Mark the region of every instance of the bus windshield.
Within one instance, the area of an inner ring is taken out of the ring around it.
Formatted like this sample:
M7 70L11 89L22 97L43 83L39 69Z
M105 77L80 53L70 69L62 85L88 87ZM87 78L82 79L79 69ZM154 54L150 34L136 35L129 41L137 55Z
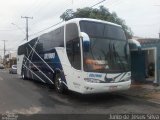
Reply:
M84 71L91 72L113 73L124 72L130 71L130 56L128 44L124 33L121 27L110 25L102 23L95 22L81 21L80 24L81 32L84 32L88 34L90 39L89 49L88 51L84 51L83 49L84 63Z

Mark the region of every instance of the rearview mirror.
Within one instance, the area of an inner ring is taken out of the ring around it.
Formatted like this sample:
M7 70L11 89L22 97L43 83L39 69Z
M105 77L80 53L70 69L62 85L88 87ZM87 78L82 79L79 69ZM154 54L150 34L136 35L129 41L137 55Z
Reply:
M136 51L134 50L138 51L141 51L141 46L140 42L136 41L138 40L133 39L129 39L128 41L129 43L129 47L131 51Z
M82 40L83 48L84 53L85 52L89 52L90 43L90 39L88 35L86 33L82 32L81 33Z

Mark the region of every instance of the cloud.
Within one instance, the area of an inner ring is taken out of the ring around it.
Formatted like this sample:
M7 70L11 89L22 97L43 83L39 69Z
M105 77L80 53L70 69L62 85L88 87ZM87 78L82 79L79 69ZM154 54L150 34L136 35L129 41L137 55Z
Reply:
M124 1L120 0L122 1L118 4L117 4L114 6L109 7L110 10L115 11L118 15L119 16L125 20L128 26L129 25L131 27L135 35L143 37L158 37L158 34L156 33L160 32L158 30L160 27L160 23L159 21L160 17L159 12L160 14L160 5L159 8L155 7L156 4L160 4L160 2L157 0L122 0ZM154 27L152 26L153 24L154 26Z
M97 3L102 0L66 0L60 0L56 1L52 0L0 0L1 4L0 5L0 18L0 38L8 40L6 44L6 48L11 49L15 49L19 43L23 42L25 37L25 34L15 26L11 25L11 23L15 23L18 27L24 30L25 30L25 19L21 19L21 16L33 16L33 20L29 20L29 34L33 34L56 23L60 21L59 16L67 9L71 8L75 10L78 8L86 7L87 6L91 6ZM109 8L110 11L115 11L119 17L120 17L125 20L127 24L131 27L133 31L136 36L149 37L158 37L158 33L160 28L160 14L159 16L160 10L160 6L156 6L154 6L159 4L160 5L160 1L158 0L106 0L105 2L101 4L108 8ZM4 42L0 42L0 49L2 49L2 43Z

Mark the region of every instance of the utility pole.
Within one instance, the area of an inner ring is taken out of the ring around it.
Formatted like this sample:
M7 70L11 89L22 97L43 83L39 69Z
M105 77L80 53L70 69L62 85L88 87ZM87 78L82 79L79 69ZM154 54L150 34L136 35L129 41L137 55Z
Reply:
M4 52L3 63L5 62L5 54L6 50L5 43L7 40L2 40L4 43Z
M25 16L26 17L21 16L21 18L25 18L26 20L26 38L28 42L28 19L33 19L33 17L29 17Z

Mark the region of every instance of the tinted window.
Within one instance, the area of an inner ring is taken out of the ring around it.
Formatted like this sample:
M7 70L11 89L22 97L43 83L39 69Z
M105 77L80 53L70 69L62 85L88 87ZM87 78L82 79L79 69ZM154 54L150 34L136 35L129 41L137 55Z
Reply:
M25 51L25 49L24 45L20 45L22 46L19 46L18 51L18 55L23 55Z
M78 28L76 24L74 23L70 23L72 24L67 24L66 27L66 42L67 42L74 39L79 37L78 32Z
M91 38L90 41L90 48L88 52L84 51L83 56L84 54L84 70L88 72L102 72L107 73L111 72L111 73L115 72L116 73L120 72L129 71L130 69L130 55L128 45L126 41L118 40L103 39L97 38Z
M35 43L36 42L38 38L35 38L30 41L20 46L19 45L18 51L18 55L24 55L28 56L28 55L31 51L31 49L29 45L31 45L31 47L34 47Z
M41 53L43 52L43 46L42 43L39 42L39 40L36 39L29 42L29 44L28 44L28 50L29 52L28 52L29 59L33 61L37 61L40 60L39 56L31 48L32 47L38 54L41 55ZM29 45L31 45L29 46ZM30 47L30 46L32 46Z
M72 66L76 69L80 70L81 68L81 58L80 45L80 41L78 32L78 28L76 24L72 23L73 24L67 24L66 27L66 49L68 58Z
M80 40L78 39L74 39L76 40L72 40L68 42L67 43L66 47L67 53L68 58L72 66L76 69L80 70L81 68L81 59L80 44Z
M46 51L54 48L55 47L64 47L64 27L61 27L57 29L48 33L44 34L41 36L40 35L39 41L41 44L42 46L43 44L43 50Z
M121 27L116 26L102 23L94 22L85 21L81 21L80 24L81 31L86 33L91 37L98 38L96 37L103 38L117 39L120 40L126 40L126 38L124 32Z
M18 55L26 55L27 53L27 43L22 45L18 48Z

